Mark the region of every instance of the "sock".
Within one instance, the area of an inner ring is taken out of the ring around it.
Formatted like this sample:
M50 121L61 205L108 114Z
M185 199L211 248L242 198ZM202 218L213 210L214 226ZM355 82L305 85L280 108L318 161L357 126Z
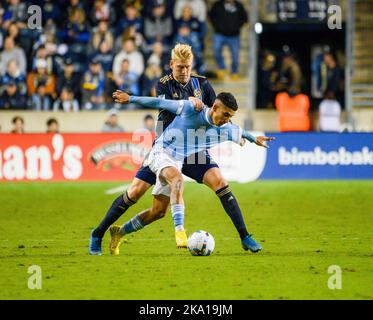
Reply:
M240 236L241 240L245 238L248 234L243 218L240 208L234 196L231 191L229 186L226 186L216 191L216 195L220 198L220 200L227 214L228 214L236 228Z
M174 222L175 230L176 231L184 230L184 209L185 209L184 205L180 204L172 204L171 207L172 217Z
M124 193L117 198L116 198L109 209L106 215L97 228L93 231L92 236L102 238L109 227L120 218L121 215L131 206L136 203L129 198L127 192Z
M145 225L138 214L129 221L122 226L121 231L120 231L122 235L128 234L142 229Z

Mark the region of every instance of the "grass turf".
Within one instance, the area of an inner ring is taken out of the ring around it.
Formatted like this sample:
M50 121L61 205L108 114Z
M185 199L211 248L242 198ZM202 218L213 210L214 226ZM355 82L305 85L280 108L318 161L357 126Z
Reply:
M216 242L215 252L209 257L193 257L185 250L175 249L172 220L170 215L139 232L127 237L128 242L121 245L121 256L110 256L108 252L109 234L105 236L103 243L104 254L100 257L87 255L88 238L90 231L102 218L115 195L105 195L105 190L119 185L110 183L0 183L0 299L373 299L373 252L372 248L373 232L373 201L372 197L373 181L338 181L286 182L261 181L249 184L230 184L242 208L249 231L254 233L254 238L263 245L264 251L258 254L243 251L234 227L214 194L204 186L188 183L185 190L186 210L186 229L190 232L200 229L211 232ZM42 290L28 290L28 268L31 264L42 267ZM329 265L339 265L342 271L342 290L332 290L328 288L328 269ZM120 219L120 224L150 205L151 197L149 192L137 205L133 207Z

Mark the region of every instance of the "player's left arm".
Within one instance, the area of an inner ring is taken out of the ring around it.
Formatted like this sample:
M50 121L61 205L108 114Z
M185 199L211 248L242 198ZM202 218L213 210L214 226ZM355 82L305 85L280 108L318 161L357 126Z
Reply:
M275 139L274 137L258 136L256 137L251 134L247 131L242 129L238 126L232 123L228 123L227 127L229 131L229 140L233 141L242 146L244 145L246 140L257 145L262 147L269 148L267 144L265 143Z
M239 144L243 145L245 140L246 140L250 141L250 142L262 147L268 148L270 147L266 144L267 140L268 142L276 139L273 137L259 136L255 137L248 132L244 130L242 132L242 137L244 140Z

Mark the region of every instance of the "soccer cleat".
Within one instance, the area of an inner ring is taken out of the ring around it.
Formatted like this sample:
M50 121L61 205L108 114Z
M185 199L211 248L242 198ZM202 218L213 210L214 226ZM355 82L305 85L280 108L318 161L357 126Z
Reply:
M187 236L185 230L178 230L180 231L175 231L175 236L176 244L177 248L187 248Z
M91 232L89 247L89 254L92 255L101 255L102 253L101 245L102 243L102 238L94 237Z
M115 255L119 255L120 250L119 249L122 239L122 235L120 234L121 226L117 225L112 225L109 229L111 235L111 239L109 248L110 250L110 254Z
M261 245L258 243L253 239L252 240L252 235L248 235L241 241L243 249L247 251L248 250L249 250L254 253L261 251L262 249Z

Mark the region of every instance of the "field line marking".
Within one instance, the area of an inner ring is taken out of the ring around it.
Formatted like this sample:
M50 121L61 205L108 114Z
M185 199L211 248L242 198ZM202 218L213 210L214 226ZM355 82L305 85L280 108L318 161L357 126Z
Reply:
M109 195L112 194L120 193L125 191L130 184L128 183L126 184L125 184L121 186L109 189L104 192Z

